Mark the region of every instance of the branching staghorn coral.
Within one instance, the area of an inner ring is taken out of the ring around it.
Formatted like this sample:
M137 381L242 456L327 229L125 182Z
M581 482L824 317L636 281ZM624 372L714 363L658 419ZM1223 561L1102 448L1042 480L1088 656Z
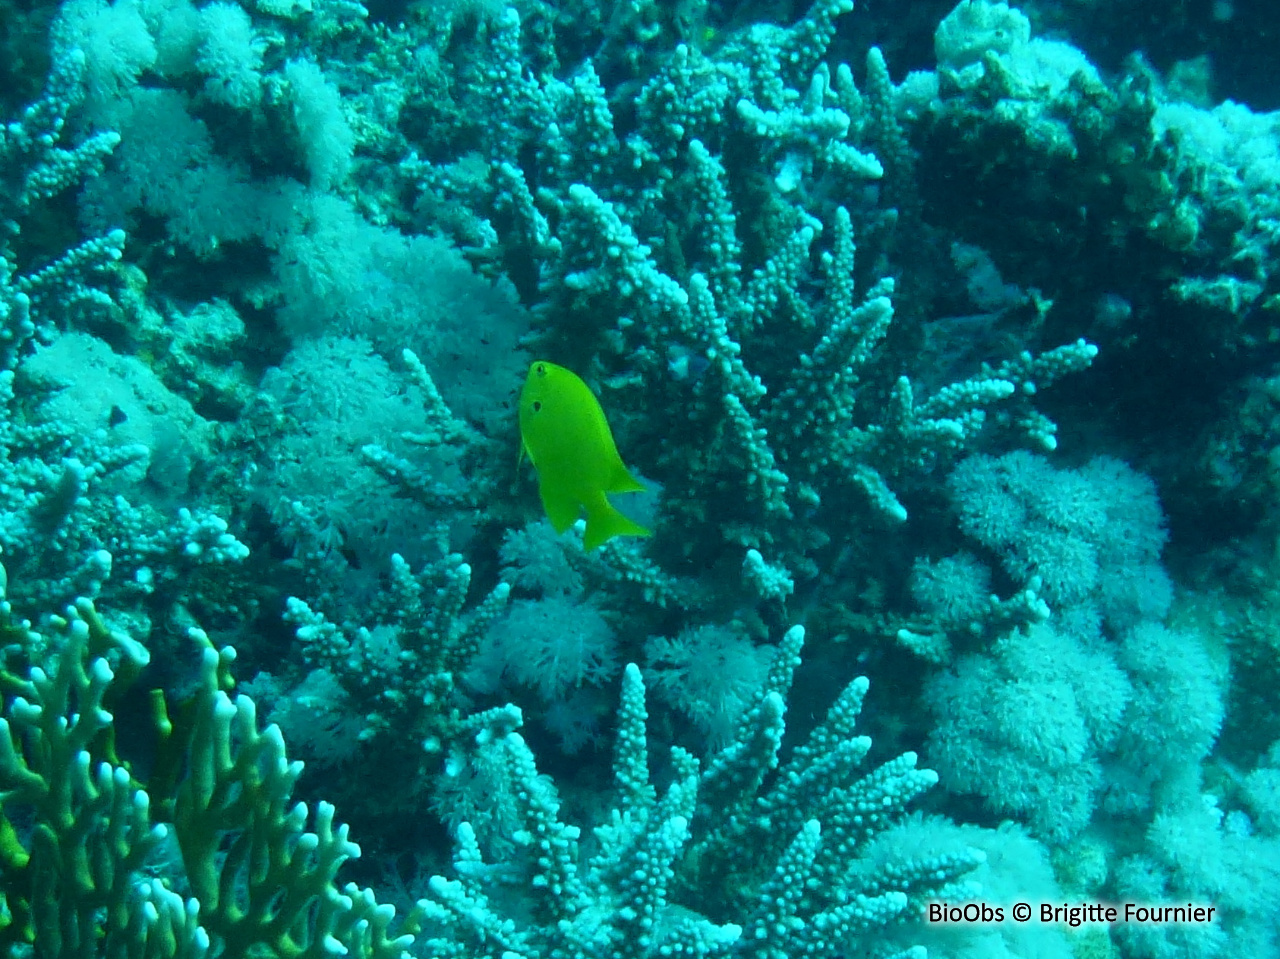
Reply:
M644 684L637 666L625 670L614 766L617 804L588 846L582 830L559 820L559 800L518 732L520 713L511 706L456 725L452 776L481 756L499 767L510 793L490 795L489 804L510 804L517 827L511 860L486 866L473 826L459 824L455 877L436 876L403 923L368 890L336 879L343 862L361 853L326 801L309 810L289 799L303 764L289 761L279 727L260 728L253 700L230 694L234 648L216 649L199 628L189 634L201 661L196 686L182 697L152 693L155 751L144 780L121 752L114 713L150 659L146 646L106 625L89 600L80 600L38 634L0 597L3 711L0 734L0 944L34 944L36 956L111 956L129 959L263 954L316 957L338 953L369 959L472 956L659 955L675 948L694 956L831 956L914 918L928 897L972 895L964 875L983 860L980 851L952 849L888 861L860 857L868 842L902 818L906 804L937 781L909 752L864 774L859 769L871 742L852 733L868 684L864 678L850 683L806 742L780 763L786 702L805 633L796 626L781 641L760 700L742 719L732 742L702 763L677 746L670 755L672 781L660 796L650 772ZM520 923L503 915L491 892L523 873L527 915Z
M732 742L702 763L678 746L671 751L669 784L661 793L651 777L644 681L634 664L625 670L614 761L614 804L607 820L589 833L560 819L560 801L521 736L477 737L469 749L476 759L502 768L514 807L516 851L507 860L485 862L486 837L464 822L456 829L455 877L433 876L423 902L430 954L447 957L661 956L832 957L875 943L884 930L910 921L928 897L972 895L962 877L983 859L980 851L950 851L874 865L860 856L870 839L901 818L906 803L937 781L934 772L917 768L909 752L863 775L859 769L871 742L852 733L868 684L862 677L849 684L821 723L784 763L780 761L787 698L805 634L795 626L779 645L762 697L742 719ZM524 877L526 904L519 918L504 911L498 893L513 874Z
M128 596L141 617L199 598L208 583L201 570L242 560L248 552L218 516L205 509L183 510L169 520L153 505L126 499L152 466L183 478L184 462L169 466L162 459L185 460L200 441L174 437L175 426L164 424L157 433L147 433L147 407L169 399L139 362L117 358L102 344L66 331L88 311L111 309L114 300L99 285L100 275L120 258L126 236L119 229L74 246L34 272L19 274L13 247L30 206L97 172L120 138L113 133L100 133L69 149L57 146L68 114L83 95L84 56L74 48L55 60L45 96L0 131L0 181L8 185L0 204L0 440L0 542L24 602L54 608L78 596L97 596L114 569L116 597ZM71 388L88 376L100 389L115 388L121 399L93 423ZM201 421L175 398L167 413L198 437ZM66 389L73 398L58 408L57 394Z
M464 177L462 165L430 164L411 156L403 168L429 197L452 197L492 224L503 247L535 261L543 350L601 382L607 407L618 406L639 468L663 484L663 508L680 541L671 546L705 563L721 552L758 551L783 574L813 577L816 551L852 536L875 513L896 523L907 513L895 489L932 468L935 460L967 445L993 419L1040 448L1054 446L1054 425L1031 405L1036 391L1064 374L1088 366L1096 351L1084 341L975 370L971 378L921 397L886 337L894 320L894 281L856 262L855 235L884 233L895 217L864 199L885 170L866 145L892 142L907 150L882 88L860 94L847 66L822 62L848 0L818 0L794 27L754 24L708 46L682 45L650 59L655 68L633 88L610 90L588 62L565 78L540 69L513 9L486 24L489 60L477 97L491 121L479 132L488 175Z
M511 590L507 583L498 583L478 605L465 609L472 568L455 553L415 573L399 555L392 556L389 586L375 601L370 620L378 637L366 626L343 630L296 597L288 600L286 618L295 625L308 664L332 672L349 694L348 708L364 718L363 739L388 738L436 754L467 725L455 702L455 680L474 655L484 630L504 610Z

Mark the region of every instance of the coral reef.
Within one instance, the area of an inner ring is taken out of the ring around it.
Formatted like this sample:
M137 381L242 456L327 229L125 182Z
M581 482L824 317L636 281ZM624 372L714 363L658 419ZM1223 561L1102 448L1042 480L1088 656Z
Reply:
M680 956L1205 959L1280 955L1280 736L1276 621L1280 119L1261 98L1276 17L1242 5L1048 0L886 4L604 0L33 0L0 9L0 947L16 957L313 957L543 959ZM558 509L548 522L516 420L522 380L539 360L580 376L631 478L627 517L654 535L600 540ZM1171 922L1090 919L1088 903L1190 911Z

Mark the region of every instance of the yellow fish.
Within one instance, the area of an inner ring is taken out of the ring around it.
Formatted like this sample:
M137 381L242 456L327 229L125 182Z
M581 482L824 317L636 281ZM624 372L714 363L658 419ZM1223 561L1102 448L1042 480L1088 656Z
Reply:
M547 516L557 532L564 532L585 511L587 519L583 546L589 551L618 535L649 536L651 531L625 517L605 498L607 493L640 492L646 489L628 471L618 453L601 406L582 379L570 370L545 361L533 362L520 395L519 420L523 453L527 454L537 472L541 499Z

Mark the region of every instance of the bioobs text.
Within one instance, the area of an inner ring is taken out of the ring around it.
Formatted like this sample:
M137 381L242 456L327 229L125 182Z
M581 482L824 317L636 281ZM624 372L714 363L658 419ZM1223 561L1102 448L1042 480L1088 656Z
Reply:
M959 904L954 904L943 902L929 902L927 913L927 920L932 923L950 922L955 923L974 923L1003 922L1005 918L1003 907L990 905L982 902L970 902Z

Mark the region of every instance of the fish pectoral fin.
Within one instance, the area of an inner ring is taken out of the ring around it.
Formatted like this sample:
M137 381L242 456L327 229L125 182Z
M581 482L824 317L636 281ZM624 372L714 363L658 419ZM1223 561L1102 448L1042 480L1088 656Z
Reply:
M529 446L522 438L519 446L518 461L518 468L526 458L536 471L538 464Z
M581 512L581 504L574 498L549 491L545 485L540 487L540 494L544 510L553 527L557 533L563 533L578 519Z

